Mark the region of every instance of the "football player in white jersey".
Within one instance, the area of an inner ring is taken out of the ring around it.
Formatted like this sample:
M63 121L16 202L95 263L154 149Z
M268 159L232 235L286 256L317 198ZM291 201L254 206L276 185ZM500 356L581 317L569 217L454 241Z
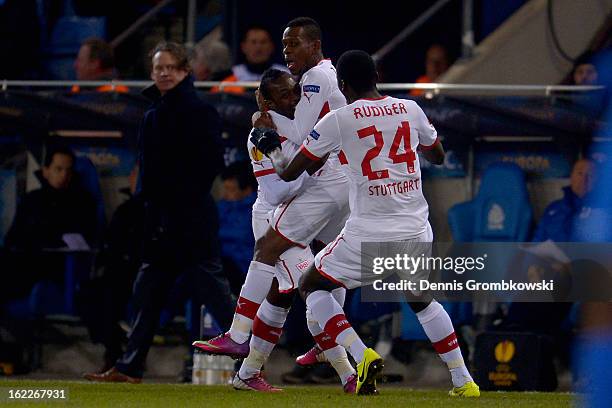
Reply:
M248 355L234 381L235 388L269 391L277 390L266 383L260 375L261 366L278 340L293 297L282 295L296 288L300 273L292 276L291 268L275 268L276 262L284 256L287 252L305 248L316 238L325 243L330 242L341 229L348 215L348 201L347 180L336 158L315 164L308 170L311 175L308 187L282 204L275 210L266 233L257 240L254 260L250 266L245 285L249 286L249 278L253 276L253 281L262 281L276 274L279 287L273 286L270 294L262 293L263 284L252 299L240 296L233 324L229 332L208 341L194 345L207 353L230 355L237 358ZM301 123L313 124L328 110L345 104L344 98L337 88L335 71L330 68L331 64L323 60L320 37L320 28L313 19L301 18L289 23L283 35L284 48L289 68L310 78L309 87L299 87L301 98L296 108L295 119L285 118L272 112L265 116L269 121L272 117L279 122L276 126L292 143L299 145L308 135L307 127L303 127L303 135L298 134ZM314 354L314 362L321 352L338 372L345 389L352 392L356 385L356 377L343 348L333 343L311 318L308 325L317 343ZM333 294L340 304L344 303L345 290L339 287ZM253 334L250 343L246 341L252 326ZM311 71L316 73L306 76Z
M350 289L366 285L373 280L372 274L361 272L361 242L378 241L433 242L433 235L428 220L428 205L423 195L419 161L416 151L420 149L426 159L440 165L444 158L444 152L434 127L430 124L421 108L413 101L383 96L376 89L377 74L373 59L364 51L348 51L341 56L337 64L339 85L349 104L333 111L318 123L303 144L299 153L291 159L284 156L278 147L277 134L273 131L262 131L252 135L252 139L257 148L270 157L279 176L287 181L294 179L332 152L343 149L348 162L351 213L342 232L315 257L315 262L301 278L300 291L313 317L335 342L344 346L358 363L358 381L356 392L362 393L375 385L383 366L382 358L372 348L367 348L344 316L341 307L329 292L341 286ZM436 350L449 369L453 383L452 396L478 397L480 393L465 365L450 318L444 309L427 293L408 293L411 306ZM416 245L419 251L408 255L419 256L423 247Z

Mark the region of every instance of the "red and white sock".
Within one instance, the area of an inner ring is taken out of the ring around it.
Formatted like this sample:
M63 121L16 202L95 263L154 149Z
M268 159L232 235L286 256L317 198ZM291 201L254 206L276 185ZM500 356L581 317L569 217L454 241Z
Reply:
M308 327L316 343L339 376L343 385L346 383L351 375L356 373L349 361L345 348L332 341L331 336L323 331L316 320L312 316L311 312L308 308L306 314ZM344 305L346 293L346 289L342 288L337 288L331 292L333 297L340 306Z
M279 340L282 333L282 329L289 311L290 310L270 304L267 300L264 300L256 314L253 325L253 332L250 341L250 349L249 354L242 364L239 371L239 376L243 379L250 378L258 374L275 346Z
M361 340L346 318L341 307L330 292L320 290L312 293L307 297L306 301L307 309L311 310L312 319L318 322L319 326L330 336L332 341L340 345L344 346L358 363L363 359L364 352L367 348Z
M253 325L253 321L261 303L264 301L271 286L274 277L275 267L253 260L250 264L249 269L238 300L232 324L229 330L229 334L232 340L241 344L248 340Z
M448 314L440 304L434 300L423 310L416 314L418 319L436 351L440 357L447 365L451 374L453 385L456 387L462 387L465 383L473 380L464 362L456 335L450 318Z

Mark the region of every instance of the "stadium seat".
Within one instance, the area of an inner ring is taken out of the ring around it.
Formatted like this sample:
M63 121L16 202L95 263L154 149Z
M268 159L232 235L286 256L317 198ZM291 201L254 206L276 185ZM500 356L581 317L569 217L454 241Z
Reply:
M459 242L526 242L532 219L532 210L529 202L524 173L517 165L510 163L493 163L484 173L478 193L473 200L455 205L448 211L448 221L454 241Z

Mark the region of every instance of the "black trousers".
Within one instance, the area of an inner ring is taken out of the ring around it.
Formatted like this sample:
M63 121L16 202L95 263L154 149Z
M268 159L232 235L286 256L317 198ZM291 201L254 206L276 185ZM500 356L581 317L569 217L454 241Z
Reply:
M174 257L174 262L169 259L164 260L157 257L153 262L142 264L135 282L132 301L134 308L134 320L129 334L127 348L125 352L115 365L120 372L135 377L142 377L144 364L159 322L160 314L167 301L170 292L178 275L182 273L188 274L192 289L192 300L197 305L205 304L221 327L225 331L230 328L236 303L232 297L227 279L223 272L221 259L217 256L210 256L188 264L179 266Z

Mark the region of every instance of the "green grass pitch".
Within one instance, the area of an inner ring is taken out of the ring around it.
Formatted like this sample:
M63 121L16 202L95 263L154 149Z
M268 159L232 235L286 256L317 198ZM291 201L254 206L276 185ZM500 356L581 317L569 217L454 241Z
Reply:
M566 393L532 393L484 392L479 399L460 399L448 397L444 390L416 390L381 385L379 396L367 397L344 395L339 387L304 386L296 387L285 387L283 393L273 394L266 394L244 391L235 391L229 386L205 386L147 383L138 385L118 384L100 384L64 381L26 381L0 380L0 406L57 407L63 406L78 407L161 407L165 408L182 407L255 407L259 408L294 407L304 408L309 407L379 407L383 408L400 407L441 407L445 408L458 407L567 407L575 405L576 396ZM9 389L66 389L68 396L67 401L26 401L7 403L7 391Z

